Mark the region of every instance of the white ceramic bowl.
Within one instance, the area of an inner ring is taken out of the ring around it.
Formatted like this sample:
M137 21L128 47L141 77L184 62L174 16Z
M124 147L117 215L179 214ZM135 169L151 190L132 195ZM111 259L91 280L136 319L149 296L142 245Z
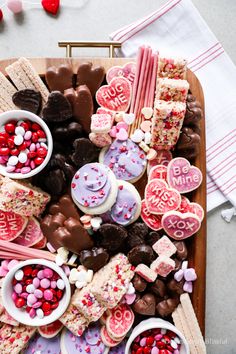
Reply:
M181 332L172 324L171 323L160 318L150 318L139 323L133 330L127 342L125 350L125 354L130 354L131 352L130 347L135 338L143 332L150 329L157 328L170 330L175 333L180 339L182 343L180 350L180 354L190 354L189 346L185 338Z
M29 178L37 174L46 166L50 159L52 153L53 147L53 142L51 133L47 125L43 120L43 119L31 112L23 110L11 110L13 111L8 111L0 114L0 128L8 122L8 121L13 120L19 120L26 119L39 124L42 128L46 135L48 150L47 154L43 163L37 167L26 174L16 173L10 173L6 172L6 167L0 164L0 174L4 176L6 176L13 179L24 179Z
M67 277L62 269L54 263L46 260L37 259L33 259L22 262L18 264L10 270L4 279L2 287L2 297L3 305L6 309L9 314L16 320L26 325L33 326L42 326L51 323L60 318L67 308L69 304L71 297L71 288ZM65 287L63 296L60 300L59 305L49 316L45 316L42 320L36 316L33 320L26 311L25 309L20 309L16 307L13 300L11 296L13 291L12 282L15 272L25 266L33 264L39 264L48 267L57 272L65 284Z

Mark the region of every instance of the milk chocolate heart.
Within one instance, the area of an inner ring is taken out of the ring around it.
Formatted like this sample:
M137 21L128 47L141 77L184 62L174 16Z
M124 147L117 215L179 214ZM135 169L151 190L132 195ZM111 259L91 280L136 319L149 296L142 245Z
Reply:
M190 165L189 161L182 157L178 157L171 160L167 168L167 180L170 187L174 188L180 192L178 193L187 193L192 191L196 189L201 185L202 181L202 174L199 168L194 166Z
M81 85L76 88L76 90L72 89L69 89L65 90L64 95L67 98L71 105L73 113L73 117L80 123L86 133L90 133L91 117L93 113L93 100L90 91L86 85Z
M13 94L12 99L13 103L22 110L26 110L36 114L40 111L42 103L42 98L41 93L32 89L24 89L19 91L18 91Z
M43 117L46 121L51 122L61 122L71 118L72 116L72 110L70 102L67 99L60 91L54 91L49 94L47 103L43 109Z
M132 90L131 85L129 81L123 77L116 77L111 80L111 81L109 85L105 85L100 87L98 91L96 93L96 99L98 104L103 107L110 110L115 111L121 111L126 112L128 109L130 104L131 96L131 92Z
M114 66L109 69L106 74L106 79L108 83L115 77L124 77L129 80L132 85L134 81L136 67L136 63L134 62L129 62L131 63L127 63L123 66Z
M141 277L137 274L136 273L133 279L132 278L132 283L136 291L141 292L145 291L145 290L147 286L147 282Z
M144 199L141 203L141 217L142 219L148 227L155 231L161 230L162 229L161 220L162 216L160 215L155 215L150 213L149 211L145 200Z
M181 202L181 198L180 193L176 190L168 187L167 183L165 181L158 179L154 179L149 181L145 189L145 201L148 209L150 213L158 215L162 215L171 210L177 210Z
M119 249L124 243L128 235L127 231L123 226L114 224L106 223L99 228L98 237L98 241L100 246L104 247L107 251L112 252L113 252Z
M90 62L86 63L84 63L79 66L77 72L77 86L84 85L88 87L90 91L92 96L94 96L96 92L101 85L104 79L105 75L105 71L104 67L100 66L93 68L93 64Z
M94 248L91 250L84 250L80 252L80 260L81 264L87 268L87 269L91 269L95 272L99 270L101 268L107 263L109 258L109 254L101 247L99 248Z
M191 94L188 94L187 96L186 107L186 111L184 121L184 125L190 125L198 123L201 118L202 118L203 114L202 110L201 105L197 100L196 102L196 97Z
M132 307L135 312L142 315L152 316L155 315L156 301L155 297L154 295L150 293L147 293L136 302L134 304Z
M162 301L157 304L156 308L157 314L158 314L162 317L167 317L172 314L175 309L178 305L179 303L179 299L177 298L170 298L166 300L164 300Z
M96 146L88 139L84 138L79 138L81 139L76 139L73 144L74 150L75 150L71 157L72 162L74 163L77 168L79 168L86 164L90 163L94 161L98 158L98 150Z
M175 211L172 211L165 213L162 218L162 226L166 233L171 237L176 240L182 240L187 238L191 236L197 232L200 228L201 226L201 222L199 218L194 214L190 213L182 214L179 212Z
M174 244L177 249L176 253L176 257L181 261L186 260L188 256L188 250L184 241L175 241Z
M69 195L66 194L62 196L57 203L51 204L51 206L49 208L49 213L53 215L58 214L56 213L61 213L66 216L66 218L72 217L77 219L79 220L80 219L80 215L77 208L76 207L71 198Z
M65 90L73 87L73 71L71 66L67 64L62 64L58 67L54 67L56 66L50 67L48 68L45 74L45 78L50 91L59 91L63 94Z
M200 147L201 139L199 135L195 132L194 132L192 128L187 127L183 127L180 135L179 139L175 148L177 155L181 156L189 160L196 158L200 151Z
M9 241L11 241L18 237L21 234L25 228L27 224L28 220L26 217L20 215L13 212L9 212L1 211L0 209L0 240Z
M163 281L159 279L158 278L150 288L150 292L151 291L156 295L159 297L164 298L165 294L166 296L167 290L166 286L164 282L165 281Z

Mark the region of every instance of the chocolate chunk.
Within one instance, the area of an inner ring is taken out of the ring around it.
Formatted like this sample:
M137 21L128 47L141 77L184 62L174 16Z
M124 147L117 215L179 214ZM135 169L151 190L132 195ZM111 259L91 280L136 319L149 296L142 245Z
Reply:
M156 307L157 314L161 316L162 317L167 317L172 314L175 309L178 305L179 303L179 299L177 298L169 298L166 300L164 300L158 303Z
M150 231L152 232L149 232L147 236L146 235L145 240L146 244L150 245L151 246L157 242L161 237L161 236L158 232L154 231Z
M128 235L127 231L126 230L123 226L114 224L107 223L102 225L101 226L98 233L99 240L99 244L109 252L112 252L116 251L122 246Z
M196 97L191 94L189 94L187 95L186 108L186 112L184 120L184 125L189 125L196 124L202 118L203 114L202 110L201 105L197 100L196 102Z
M86 133L90 133L91 117L93 113L93 101L91 93L87 86L83 85L80 86L75 89L77 90L71 89L66 90L64 94L70 103L72 108L73 116L81 125Z
M172 294L176 294L180 295L184 293L184 292L183 288L185 280L183 278L180 282L176 281L174 278L170 280L167 284L167 286L170 292L174 293Z
M139 222L135 223L134 223L128 227L128 234L127 243L130 248L143 244L145 244L145 240L144 240L148 233L148 228L146 224Z
M154 253L152 247L142 244L143 245L139 245L131 249L128 254L128 258L131 264L135 266L136 266L141 263L148 265L154 260Z
M183 127L178 141L175 149L177 154L178 155L190 160L194 159L199 154L200 150L200 146L201 140L200 136L191 129L191 128L187 127Z
M147 282L141 277L137 274L135 274L134 278L132 280L133 285L136 291L141 292L145 291L145 290L147 286Z
M77 86L82 85L86 85L89 89L91 93L92 96L94 96L96 92L101 85L104 79L105 75L105 71L104 67L100 66L93 68L93 64L90 62L89 62L81 64L78 68L77 73Z
M62 124L64 125L57 126L52 129L52 135L55 140L62 141L66 141L70 142L78 138L82 137L82 126L77 122L72 122L68 124Z
M188 253L188 251L186 245L184 241L175 241L173 242L176 248L177 248L176 255L177 258L182 261L187 259Z
M50 67L48 68L45 74L45 78L50 91L59 91L63 94L66 89L73 87L73 71L71 66L67 64L62 64L58 67L54 67L56 66Z
M80 217L78 211L69 195L65 195L60 198L59 202L51 205L49 209L49 213L43 218L40 224L42 231L44 235L56 250L60 247L65 247L69 250L77 254L79 254L81 250L92 248L94 244L92 239L88 233L81 224L79 219Z
M79 138L74 141L73 145L75 152L71 155L71 159L77 168L79 168L86 164L94 161L97 160L98 156L98 150L95 146L89 139L83 138Z
M166 287L165 282L159 279L157 279L152 285L150 288L151 293L152 292L159 297L164 298L164 296L165 296L167 292L167 288Z
M12 98L13 103L22 110L26 110L36 114L40 111L42 103L42 98L41 93L32 89L25 89L15 92Z
M107 263L109 258L109 254L102 248L94 248L91 250L84 250L80 252L80 260L81 264L87 268L87 269L91 269L95 272L99 270L101 268Z
M70 102L67 99L60 91L52 91L49 95L48 100L44 108L43 109L43 118L48 122L61 122L71 118L72 116L72 110Z
M155 315L156 301L156 300L154 295L150 293L147 293L144 295L137 301L133 304L132 308L136 313L144 315L151 316Z

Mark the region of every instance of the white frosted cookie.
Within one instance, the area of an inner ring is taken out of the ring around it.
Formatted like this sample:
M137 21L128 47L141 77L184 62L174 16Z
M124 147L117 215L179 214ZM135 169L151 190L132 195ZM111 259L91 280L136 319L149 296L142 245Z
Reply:
M96 215L105 213L110 210L114 203L115 203L118 191L118 186L116 178L114 174L108 167L103 165L99 163L91 163L85 165L78 170L74 176L71 185L71 193L73 200L80 210L87 214Z

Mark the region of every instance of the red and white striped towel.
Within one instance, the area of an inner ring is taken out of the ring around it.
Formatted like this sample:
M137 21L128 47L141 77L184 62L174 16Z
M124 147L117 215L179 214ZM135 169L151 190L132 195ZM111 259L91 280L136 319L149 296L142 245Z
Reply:
M129 25L111 34L111 39L122 42L121 55L129 57L135 56L138 47L143 44L149 45L153 48L158 50L165 55L185 57L189 62L188 66L198 77L203 87L205 98L206 124L207 150L207 184L208 212L228 200L236 207L236 83L236 70L235 66L190 0L170 0L159 9L148 16Z

